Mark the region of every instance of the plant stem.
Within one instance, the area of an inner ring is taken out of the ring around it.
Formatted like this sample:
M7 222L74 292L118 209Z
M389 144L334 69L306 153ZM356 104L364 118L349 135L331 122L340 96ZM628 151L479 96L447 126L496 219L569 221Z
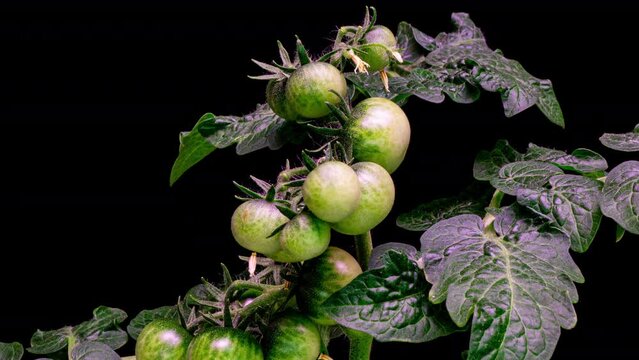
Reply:
M136 357L134 356L128 356L126 357L122 357L121 360L136 360Z
M373 246L371 232L369 231L365 233L355 236L355 245L356 257L360 265L364 271L368 268L369 261L371 256Z
M501 203L502 200L505 194L501 191L496 189L488 206L489 208L493 208L496 209L500 207ZM483 220L484 227L485 229L489 229L493 223L495 219L495 217L491 214L487 212L484 217Z
M370 335L353 329L343 328L343 330L349 339L350 344L349 353L349 360L369 360L371 352L373 337Z

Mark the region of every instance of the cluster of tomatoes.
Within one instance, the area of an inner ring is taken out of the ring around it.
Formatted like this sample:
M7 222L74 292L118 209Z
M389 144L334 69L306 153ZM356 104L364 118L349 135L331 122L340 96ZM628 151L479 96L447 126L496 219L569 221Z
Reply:
M395 190L391 175L403 161L410 139L410 127L407 117L399 106L385 98L366 98L348 111L348 119L342 123L344 140L349 146L352 161L328 157L319 162L306 174L301 186L302 204L286 214L281 211L277 202L264 198L247 200L235 210L231 222L232 237L243 247L282 263L303 263L294 287L297 304L273 316L260 344L251 334L232 328L214 327L192 338L189 332L170 320L156 320L145 327L137 340L136 355L138 360L157 359L230 359L315 360L320 353L321 341L319 326L331 326L336 324L321 308L322 303L362 272L359 262L345 250L330 245L331 231L349 235L365 234L384 220L393 206ZM300 66L288 76L268 82L266 94L268 104L275 113L286 120L301 123L320 121L331 114L332 105L339 106L347 96L348 88L344 75L337 67L327 62L311 62ZM344 58L353 61L356 68L364 63L364 70L383 71L388 65L396 45L394 34L384 26L375 26L368 31L359 46L343 49Z

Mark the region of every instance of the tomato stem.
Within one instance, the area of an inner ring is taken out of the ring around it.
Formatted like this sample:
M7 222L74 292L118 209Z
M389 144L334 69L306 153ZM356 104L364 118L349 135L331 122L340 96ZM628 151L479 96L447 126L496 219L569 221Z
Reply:
M366 268L367 270L373 247L371 232L369 231L365 233L355 236L355 245L356 257L360 265L365 272Z
M488 208L498 209L505 194L499 190L495 190L495 191L488 206ZM492 227L495 217L491 213L487 212L483 219L484 229L494 232Z
M349 339L350 344L349 353L349 360L369 360L370 358L371 351L373 339L371 335L356 330L350 329L343 327L343 330Z

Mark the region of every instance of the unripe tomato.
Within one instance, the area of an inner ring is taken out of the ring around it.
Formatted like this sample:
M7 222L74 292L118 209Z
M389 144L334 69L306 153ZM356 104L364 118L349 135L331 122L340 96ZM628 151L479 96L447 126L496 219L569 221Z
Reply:
M350 215L338 222L331 224L332 228L341 233L349 235L356 235L365 233L381 223L391 211L395 197L395 190L393 181L390 175L384 168L377 164L372 162L360 162L351 166L356 173L360 184L361 196L357 209Z
M192 337L191 334L175 321L164 319L157 319L146 325L138 337L136 342L135 353L137 360L186 360L188 347Z
M297 300L300 310L318 324L323 325L333 325L337 323L325 313L320 305L334 293L344 287L362 272L362 270L356 259L347 252L339 248L331 246L320 256L305 262L302 268L297 295Z
M345 98L347 94L347 86L346 81L342 73L335 66L322 62L314 62L302 66L293 72L286 84L286 98L291 109L304 118L313 119L322 117L327 115L331 112L325 102L337 105L340 101L339 97L330 91L330 89Z
M386 27L382 25L374 25L370 31L366 33L364 37L363 42L369 44L381 44L393 50L397 45L395 36L391 30Z
M374 162L382 166L390 173L394 172L403 161L409 144L411 131L409 121L402 109L390 99L375 97L362 100L352 111L353 121L348 125L348 130L353 142L353 156L359 161L369 161Z
M313 258L323 253L330 243L330 235L331 229L329 224L319 219L309 212L303 212L292 219L286 224L279 234L280 250L269 256L274 260L282 262L299 262Z
M375 44L365 44L358 47L357 55L365 62L369 65L367 70L370 72L375 72L383 69L387 67L390 63L391 57L390 59L389 50L383 45L373 43Z
M288 221L288 218L281 213L274 204L264 200L249 200L240 205L235 211L231 220L231 227L232 233L236 241L246 249L267 255L274 253L280 248L279 240L277 235L269 237L277 228Z
M319 330L317 326L311 319L297 311L292 310L288 310L270 323L262 343L264 350L266 360L316 360L320 352L321 339Z
M303 198L306 205L318 218L327 222L334 222L343 219L354 211L359 203L360 195L359 182L355 173L351 167L339 161L326 161L318 166L309 173L303 185L302 190Z
M266 99L269 106L278 116L290 121L294 121L299 119L299 115L290 107L285 95L285 90L287 82L287 78L282 80L270 80L267 85L266 90Z
M262 349L254 337L247 333L237 329L220 327L216 327L208 330L196 336L192 341L188 350L188 360L195 360L264 360Z

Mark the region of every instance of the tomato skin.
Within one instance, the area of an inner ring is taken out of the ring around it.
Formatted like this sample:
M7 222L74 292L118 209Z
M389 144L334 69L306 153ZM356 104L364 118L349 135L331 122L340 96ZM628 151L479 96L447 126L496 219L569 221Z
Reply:
M387 49L384 45L378 44L372 43L374 44L365 44L358 47L357 55L365 62L370 66L366 69L370 72L374 72L382 70L387 67L390 63L390 57Z
M196 336L192 341L188 350L188 360L209 360L213 359L218 360L264 360L262 349L259 344L253 336L243 331L231 328L216 327L208 330Z
M286 89L286 98L290 106L296 113L305 118L310 119L320 118L327 115L331 112L325 102L337 105L340 101L339 97L329 90L333 90L341 96L346 98L347 92L347 86L346 81L342 73L335 66L322 62L314 62L302 66L292 73L287 82Z
M157 319L146 325L138 337L136 342L135 353L137 360L186 360L188 347L192 337L190 333L174 321L165 319Z
M279 238L281 249L270 256L273 260L281 262L299 262L313 258L323 253L329 245L331 229L329 224L321 220L309 212L303 212L292 219L286 224L279 234Z
M320 353L321 339L319 330L317 326L311 319L297 311L292 310L288 310L270 323L262 343L264 350L266 360L316 360Z
M375 25L370 31L366 33L364 37L363 42L369 44L381 44L391 49L396 48L397 44L395 36L391 30L384 26L380 25Z
M327 222L333 222L341 220L353 212L359 203L360 193L359 182L355 173L352 168L344 163L337 161L326 161L318 166L309 173L303 185L302 190L303 198L306 205L315 216Z
M375 97L366 99L357 104L353 110L352 115L354 119L347 127L353 143L353 156L359 161L369 161L374 162L382 166L390 173L394 172L404 160L410 141L411 130L409 121L402 109L392 101L384 98Z
M279 240L277 235L269 237L277 228L288 221L288 218L280 212L274 204L264 200L249 200L240 205L233 214L231 221L231 230L234 238L241 246L249 250L264 254L269 255L279 250L280 245Z
M267 85L266 90L266 99L269 106L278 116L290 121L296 121L301 117L290 107L289 103L286 99L285 91L287 82L287 78L282 80L270 80Z
M384 168L377 164L372 162L360 162L352 166L356 173L360 182L361 196L360 202L357 209L350 215L338 222L331 224L332 228L341 233L349 235L356 235L363 234L370 230L382 222L391 211L395 197L395 189L393 181L390 175Z
M334 293L342 288L352 281L357 276L362 273L362 269L354 257L347 252L337 247L330 246L323 254L304 263L298 285L297 300L300 310L315 322L320 325L334 325L337 323L325 313L321 308L321 304Z

